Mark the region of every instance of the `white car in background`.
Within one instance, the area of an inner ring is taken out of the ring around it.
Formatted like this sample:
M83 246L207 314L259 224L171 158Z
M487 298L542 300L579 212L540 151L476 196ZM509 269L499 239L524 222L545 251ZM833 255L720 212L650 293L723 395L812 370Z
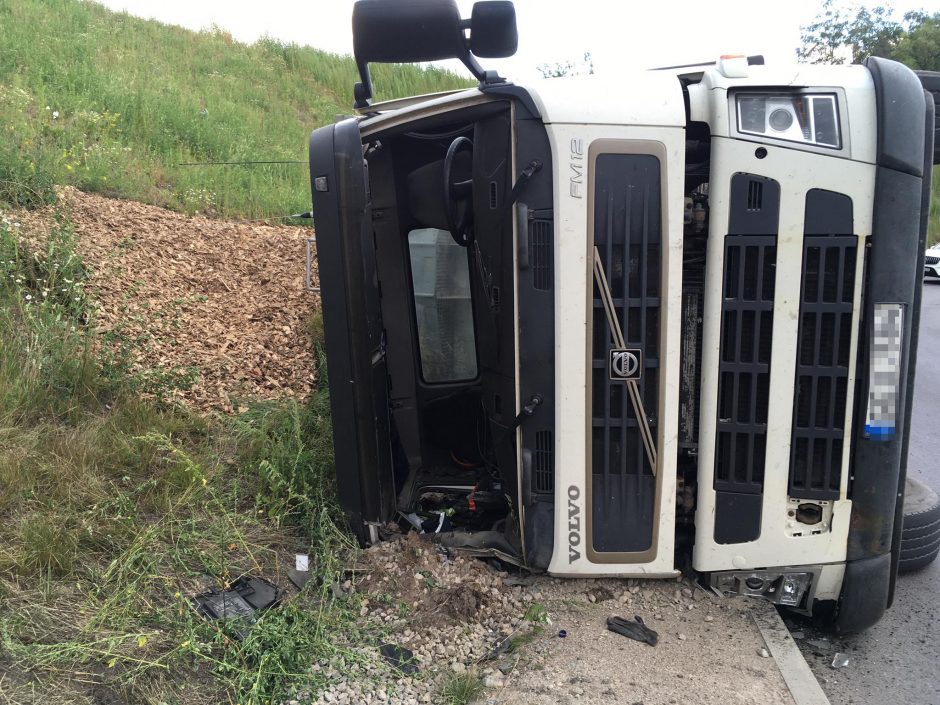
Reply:
M940 279L940 243L938 243L926 250L925 257L925 268L924 275L925 279Z

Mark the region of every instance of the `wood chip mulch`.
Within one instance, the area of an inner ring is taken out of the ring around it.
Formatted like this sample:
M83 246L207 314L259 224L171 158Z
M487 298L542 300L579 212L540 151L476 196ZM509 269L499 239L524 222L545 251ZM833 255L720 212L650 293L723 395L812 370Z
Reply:
M99 344L114 351L123 345L130 353L133 373L194 377L191 388L171 391L173 395L198 410L237 411L242 403L251 399L304 398L311 392L316 380L315 359L308 326L320 304L318 295L304 290L306 238L313 234L311 229L190 217L158 207L94 195L67 188L60 193L59 202L74 223L79 252L91 274L87 289L99 305L96 323Z

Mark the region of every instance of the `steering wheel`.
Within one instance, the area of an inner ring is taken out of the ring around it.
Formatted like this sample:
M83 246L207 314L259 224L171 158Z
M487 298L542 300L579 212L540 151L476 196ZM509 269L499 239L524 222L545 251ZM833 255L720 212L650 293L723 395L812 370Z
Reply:
M459 152L464 151L472 152L473 144L471 140L463 135L454 139L449 146L443 164L444 203L448 228L455 242L459 245L466 247L470 245L473 239L472 230L472 178L455 182L453 174L455 160Z

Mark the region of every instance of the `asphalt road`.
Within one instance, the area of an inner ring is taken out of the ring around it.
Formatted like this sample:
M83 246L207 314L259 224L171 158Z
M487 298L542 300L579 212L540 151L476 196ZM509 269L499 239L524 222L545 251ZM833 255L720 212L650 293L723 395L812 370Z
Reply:
M809 645L806 639L798 640L805 656L833 705L940 705L940 559L921 571L901 576L897 586L894 605L880 622L865 633L853 637L819 642L821 635L805 631L806 637L819 643ZM940 492L940 283L927 281L925 285L921 317L908 472ZM843 652L850 657L849 666L837 670L830 667L835 652Z

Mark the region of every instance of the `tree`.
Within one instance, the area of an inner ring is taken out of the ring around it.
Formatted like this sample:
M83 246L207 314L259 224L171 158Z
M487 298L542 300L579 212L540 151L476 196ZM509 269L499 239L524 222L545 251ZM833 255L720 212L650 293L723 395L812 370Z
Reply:
M923 13L909 13L905 15L905 20L912 22L917 21L916 25L901 38L891 57L905 64L914 69L940 71L940 11L930 16Z
M799 59L811 63L842 64L849 54L854 62L860 62L869 56L880 56L900 61L914 68L936 70L940 64L940 13L909 12L904 15L904 24L894 21L891 6L878 6L871 9L855 5L847 6L835 0L826 0L814 23L802 28L801 47L797 52Z
M538 70L542 73L543 78L553 78L562 77L570 75L574 75L574 64L571 60L564 62L557 62L553 64L544 63L538 66Z
M851 49L852 61L859 62L870 55L888 56L898 43L904 33L904 27L891 19L893 11L889 8L879 6L870 10L864 7L846 8L835 0L825 0L822 11L814 23L802 28L803 32L801 37L802 47L797 51L799 59L812 63L840 64L845 62L844 49Z
M579 64L570 60L563 62L557 62L553 64L544 63L537 67L542 74L544 78L552 78L577 75L589 74L594 74L594 66L591 52L585 52L583 56L583 63Z

